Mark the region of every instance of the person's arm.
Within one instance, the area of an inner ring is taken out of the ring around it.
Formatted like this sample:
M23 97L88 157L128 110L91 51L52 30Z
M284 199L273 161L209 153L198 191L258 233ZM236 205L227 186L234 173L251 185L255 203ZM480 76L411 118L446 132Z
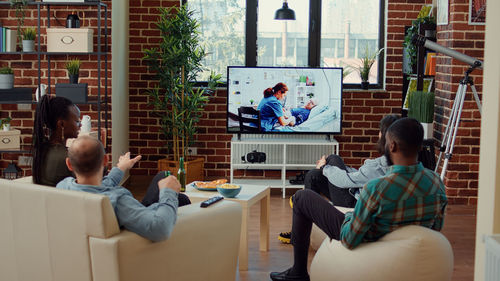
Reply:
M340 188L351 188L355 187L357 188L361 187L371 180L385 175L387 167L385 160L380 158L373 159L367 159L364 164L359 170L351 169L348 171L339 168L335 166L325 165L323 167L323 175L327 178L329 182L336 186Z
M119 186L122 179L126 172L132 168L141 158L140 154L134 158L130 158L130 151L119 157L119 160L116 167L115 167L109 172L107 176L104 177L102 181L102 185L108 187Z
M128 191L118 199L115 209L119 224L126 229L144 237L154 242L158 242L167 239L170 235L176 222L178 203L178 194L173 190L169 188L164 188L160 190L158 203L145 207L131 195Z
M445 211L447 204L447 200L444 189L444 185L442 184L441 183L440 191L441 197L442 195L442 200L440 203L440 211L436 216L434 223L431 227L433 229L437 231L439 231L442 229L444 222Z
M360 198L356 204L353 213L346 213L345 218L340 231L340 239L342 244L349 249L353 249L361 243L366 233L370 228L373 223L374 215L378 208L378 197L376 191L376 183L369 183L361 192Z

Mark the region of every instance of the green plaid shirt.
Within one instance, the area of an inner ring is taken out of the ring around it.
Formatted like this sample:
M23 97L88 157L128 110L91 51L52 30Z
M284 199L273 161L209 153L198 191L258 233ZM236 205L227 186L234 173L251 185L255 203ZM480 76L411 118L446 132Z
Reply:
M360 198L355 206L354 211L346 214L341 230L340 238L343 245L352 250L363 241L375 241L399 227L406 225L419 225L431 228L439 231L443 226L444 212L447 202L444 185L437 174L425 168L420 163L412 166L404 166L394 165L390 167L385 176L369 181L361 191Z

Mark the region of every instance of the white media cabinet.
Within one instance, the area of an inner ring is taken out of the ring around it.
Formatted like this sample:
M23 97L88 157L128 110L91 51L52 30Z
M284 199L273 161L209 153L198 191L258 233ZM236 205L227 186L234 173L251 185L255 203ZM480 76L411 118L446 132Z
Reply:
M271 187L275 187L282 188L283 199L285 195L286 188L303 188L303 185L290 185L286 178L286 170L307 170L312 169L316 166L316 162L322 155L339 154L339 143L333 138L328 139L324 136L321 138L294 138L286 136L282 136L276 137L275 135L258 137L254 137L243 138L239 141L237 137L233 137L231 144L230 179L230 183L251 184L265 184ZM239 169L270 170L281 170L281 180L263 179L233 179L234 171ZM241 157L254 150L266 153L266 162L262 163L252 163L244 162Z

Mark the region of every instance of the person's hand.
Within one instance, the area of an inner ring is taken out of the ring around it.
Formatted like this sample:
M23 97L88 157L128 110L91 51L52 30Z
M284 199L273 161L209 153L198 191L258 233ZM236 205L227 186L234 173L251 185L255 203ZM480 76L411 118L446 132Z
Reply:
M181 185L175 176L171 175L165 178L164 178L158 182L158 187L160 190L165 188L169 188L178 193L180 192Z
M130 157L130 152L128 152L125 154L120 156L117 164L117 168L118 168L124 172L125 172L132 168L142 157L143 156L139 155L132 159Z
M325 165L326 163L326 156L323 155L321 159L319 159L316 163L316 168L319 169Z

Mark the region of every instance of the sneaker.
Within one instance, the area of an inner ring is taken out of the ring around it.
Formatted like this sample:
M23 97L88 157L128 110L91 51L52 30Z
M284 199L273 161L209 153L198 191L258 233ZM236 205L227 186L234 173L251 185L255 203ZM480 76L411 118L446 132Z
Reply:
M281 232L278 237L279 241L280 241L285 244L290 244L291 242L291 232Z

